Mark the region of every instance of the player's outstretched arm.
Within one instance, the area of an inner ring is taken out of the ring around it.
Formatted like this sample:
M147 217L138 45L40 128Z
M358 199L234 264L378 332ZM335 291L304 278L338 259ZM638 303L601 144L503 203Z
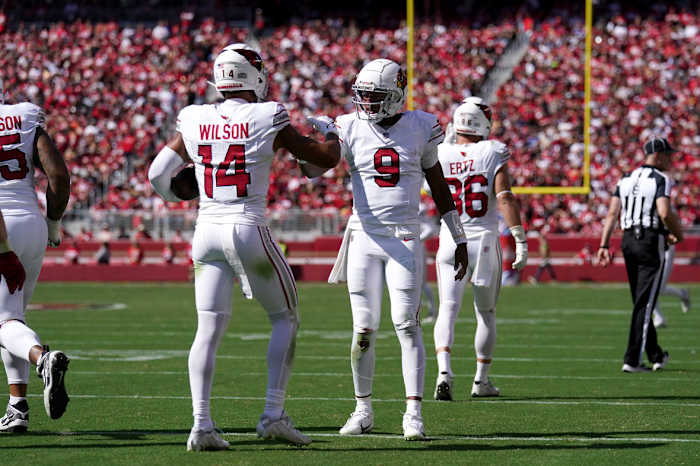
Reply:
M2 213L0 211L0 276L4 276L10 293L12 294L17 290L22 288L26 277L25 271L23 266L14 252L10 248L7 231Z
M329 133L325 142L320 142L308 137L301 135L292 125L288 125L278 132L273 145L275 151L281 148L285 148L290 152L298 159L313 165L316 169L309 167L314 173L319 171L321 172L309 177L318 176L336 165L340 159L340 147L337 135Z
M609 241L616 224L621 208L620 198L614 195L611 199L601 238L600 246L597 252L598 263L604 267L605 267L610 263L611 259L609 251Z
M449 229L457 246L455 253L455 271L457 271L455 279L460 280L466 275L468 267L468 253L466 245L467 240L448 185L445 181L441 165L438 161L433 167L423 170L425 178L429 186L433 198L443 220Z
M37 126L34 147L34 163L47 175L48 183L46 194L46 203L49 246L56 247L61 243L60 228L60 221L67 206L70 194L70 175L64 159L59 152L51 138L41 126Z
M511 190L510 177L507 164L503 164L496 174L494 181L494 189L496 194L499 210L510 230L510 231L516 242L515 260L512 265L512 269L521 270L526 266L528 255L528 247L525 232L521 222L520 209L519 205Z

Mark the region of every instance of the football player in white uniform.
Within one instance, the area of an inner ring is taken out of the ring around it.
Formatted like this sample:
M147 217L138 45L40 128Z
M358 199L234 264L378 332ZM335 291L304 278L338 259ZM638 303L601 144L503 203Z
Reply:
M497 396L500 391L487 380L496 338L495 311L500 290L502 263L496 204L516 241L516 253L512 267L520 271L527 262L527 244L524 230L521 224L519 207L511 191L507 162L510 156L507 147L501 142L487 139L491 128L491 111L484 103L467 102L460 105L454 113L453 123L456 134L456 144L442 143L438 149L439 159L447 182L450 186L468 240L469 272L474 293L474 307L477 320L477 326L474 343L476 352L477 368L471 392L472 396ZM462 302L466 282L456 282L450 278L455 246L447 226L443 223L436 258L440 306L434 329L434 337L439 371L434 397L438 400L452 400L452 372L450 364L451 349L454 339L454 327Z
M356 435L370 432L374 426L371 399L375 357L375 343L380 321L382 293L386 281L391 302L391 318L400 343L407 407L403 420L404 437L408 440L425 439L421 407L424 386L425 352L418 318L424 265L418 256L421 247L419 217L420 190L424 176L431 188L436 205L458 244L453 260L457 274L452 273L451 280L459 280L466 274L467 258L466 241L454 204L437 158L437 146L445 136L435 116L421 111L403 111L406 94L406 76L398 64L388 59L377 59L366 64L358 74L352 87L356 112L339 116L334 123L328 117L312 118L315 127L324 134L337 132L341 143L342 155L347 161L350 169L354 205L339 256L329 281L334 282L346 275L353 317L353 337L351 345L351 362L357 407L340 431L341 435ZM307 176L317 176L323 172L307 165L301 168Z
M290 123L285 106L275 102L263 102L267 89L267 72L260 56L249 48L227 47L216 57L213 68L214 84L225 100L212 105L191 105L181 110L177 120L176 134L154 159L149 171L149 178L156 191L166 200L179 201L175 193L185 191L174 182L188 179L172 174L185 162L194 162L194 175L199 195L199 209L192 249L195 272L195 294L198 325L188 362L193 406L194 424L187 443L187 450L222 450L230 445L218 435L210 414L210 395L213 379L216 350L229 322L232 310L232 287L236 276L249 284L252 294L266 310L272 329L267 355L268 381L265 408L256 429L259 436L284 440L297 445L307 445L312 441L295 428L283 409L286 389L292 370L296 337L299 322L295 281L289 265L266 225L265 214L271 164L277 149L286 148L297 157L325 167L335 166L341 156L337 139L321 143L300 135Z
M10 392L10 397L5 416L0 421L0 431L23 432L28 428L29 407L26 400L30 363L37 365L37 373L44 383L44 403L47 414L53 419L58 419L65 412L69 399L65 389L64 377L69 361L63 352L50 350L41 344L39 337L25 322L25 310L35 289L47 244L54 247L60 244L60 221L70 196L70 177L65 163L45 129L45 116L43 111L34 104L25 102L14 105L0 104L0 205L7 233L4 241L0 240L0 256L5 260L18 258L26 273L24 285L13 285L7 275L0 286L0 351L7 376ZM34 186L34 167L40 168L48 177L46 219L41 212Z

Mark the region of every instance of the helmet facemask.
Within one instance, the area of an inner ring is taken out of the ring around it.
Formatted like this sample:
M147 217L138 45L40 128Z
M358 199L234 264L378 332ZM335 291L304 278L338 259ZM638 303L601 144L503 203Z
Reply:
M378 121L394 116L402 111L406 96L406 88L407 82L405 74L398 64L390 60L384 59L378 59L370 62L359 72L355 81L352 86L353 96L352 100L356 108L358 118L365 120Z

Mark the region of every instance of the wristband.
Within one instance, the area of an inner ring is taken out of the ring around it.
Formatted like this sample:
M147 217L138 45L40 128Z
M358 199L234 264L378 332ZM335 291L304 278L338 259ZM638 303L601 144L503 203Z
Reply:
M457 245L467 242L466 236L457 211L453 209L449 211L442 216L442 219L449 230L454 240Z
M4 241L0 241L0 253L4 253L9 251L11 250L10 247L9 242L6 238Z
M522 225L517 225L509 228L512 236L515 238L516 242L525 243L527 242L524 229Z
M609 249L609 246L607 245L603 245L599 246L599 249Z

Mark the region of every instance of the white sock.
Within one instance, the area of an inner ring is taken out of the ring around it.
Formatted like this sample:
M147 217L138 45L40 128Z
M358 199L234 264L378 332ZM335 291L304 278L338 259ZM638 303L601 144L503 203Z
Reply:
M451 376L453 375L451 368L451 353L448 351L439 351L436 355L438 366L438 372L442 374L446 372Z
M488 375L491 363L486 363L477 361L477 368L474 380L476 381L485 382L488 380Z
M193 402L193 406L194 428L197 430L209 431L209 430L213 429L214 425L210 415L210 404L209 400L198 400L197 403Z
M370 412L374 411L372 409L371 396L367 396L367 397L360 398L356 398L356 411L361 411Z
M367 398L372 394L373 377L375 365L375 354L376 332L361 334L354 332L351 347L351 364L355 393L358 400Z
M215 356L221 338L227 327L230 315L206 311L197 312L198 320L198 326L188 359L189 377L192 400L194 423L195 428L203 430L210 430L213 426L210 413L210 398L215 366Z
M475 377L475 381L486 381L488 378L488 374L491 363L486 363L478 362L478 360L491 360L497 337L495 311L490 311L482 312L476 308L477 326L475 334L474 344L477 360L477 369Z
M422 404L420 400L407 399L406 402L406 412L407 414L411 414L417 416L421 416L421 404Z
M288 310L269 316L272 328L267 354L268 378L265 411L273 419L278 419L282 414L282 409L287 387L293 366L298 324Z
M281 418L283 411L283 407L285 399L285 390L278 390L268 389L267 391L264 410L264 414L269 418L275 420Z
M396 328L396 332L401 346L402 358L402 370L405 387L406 397L414 396L422 398L424 387L425 365L425 349L423 344L421 327L415 323L409 326Z
M27 398L25 397L18 397L10 395L9 400L9 404L13 406L22 401L26 401Z

